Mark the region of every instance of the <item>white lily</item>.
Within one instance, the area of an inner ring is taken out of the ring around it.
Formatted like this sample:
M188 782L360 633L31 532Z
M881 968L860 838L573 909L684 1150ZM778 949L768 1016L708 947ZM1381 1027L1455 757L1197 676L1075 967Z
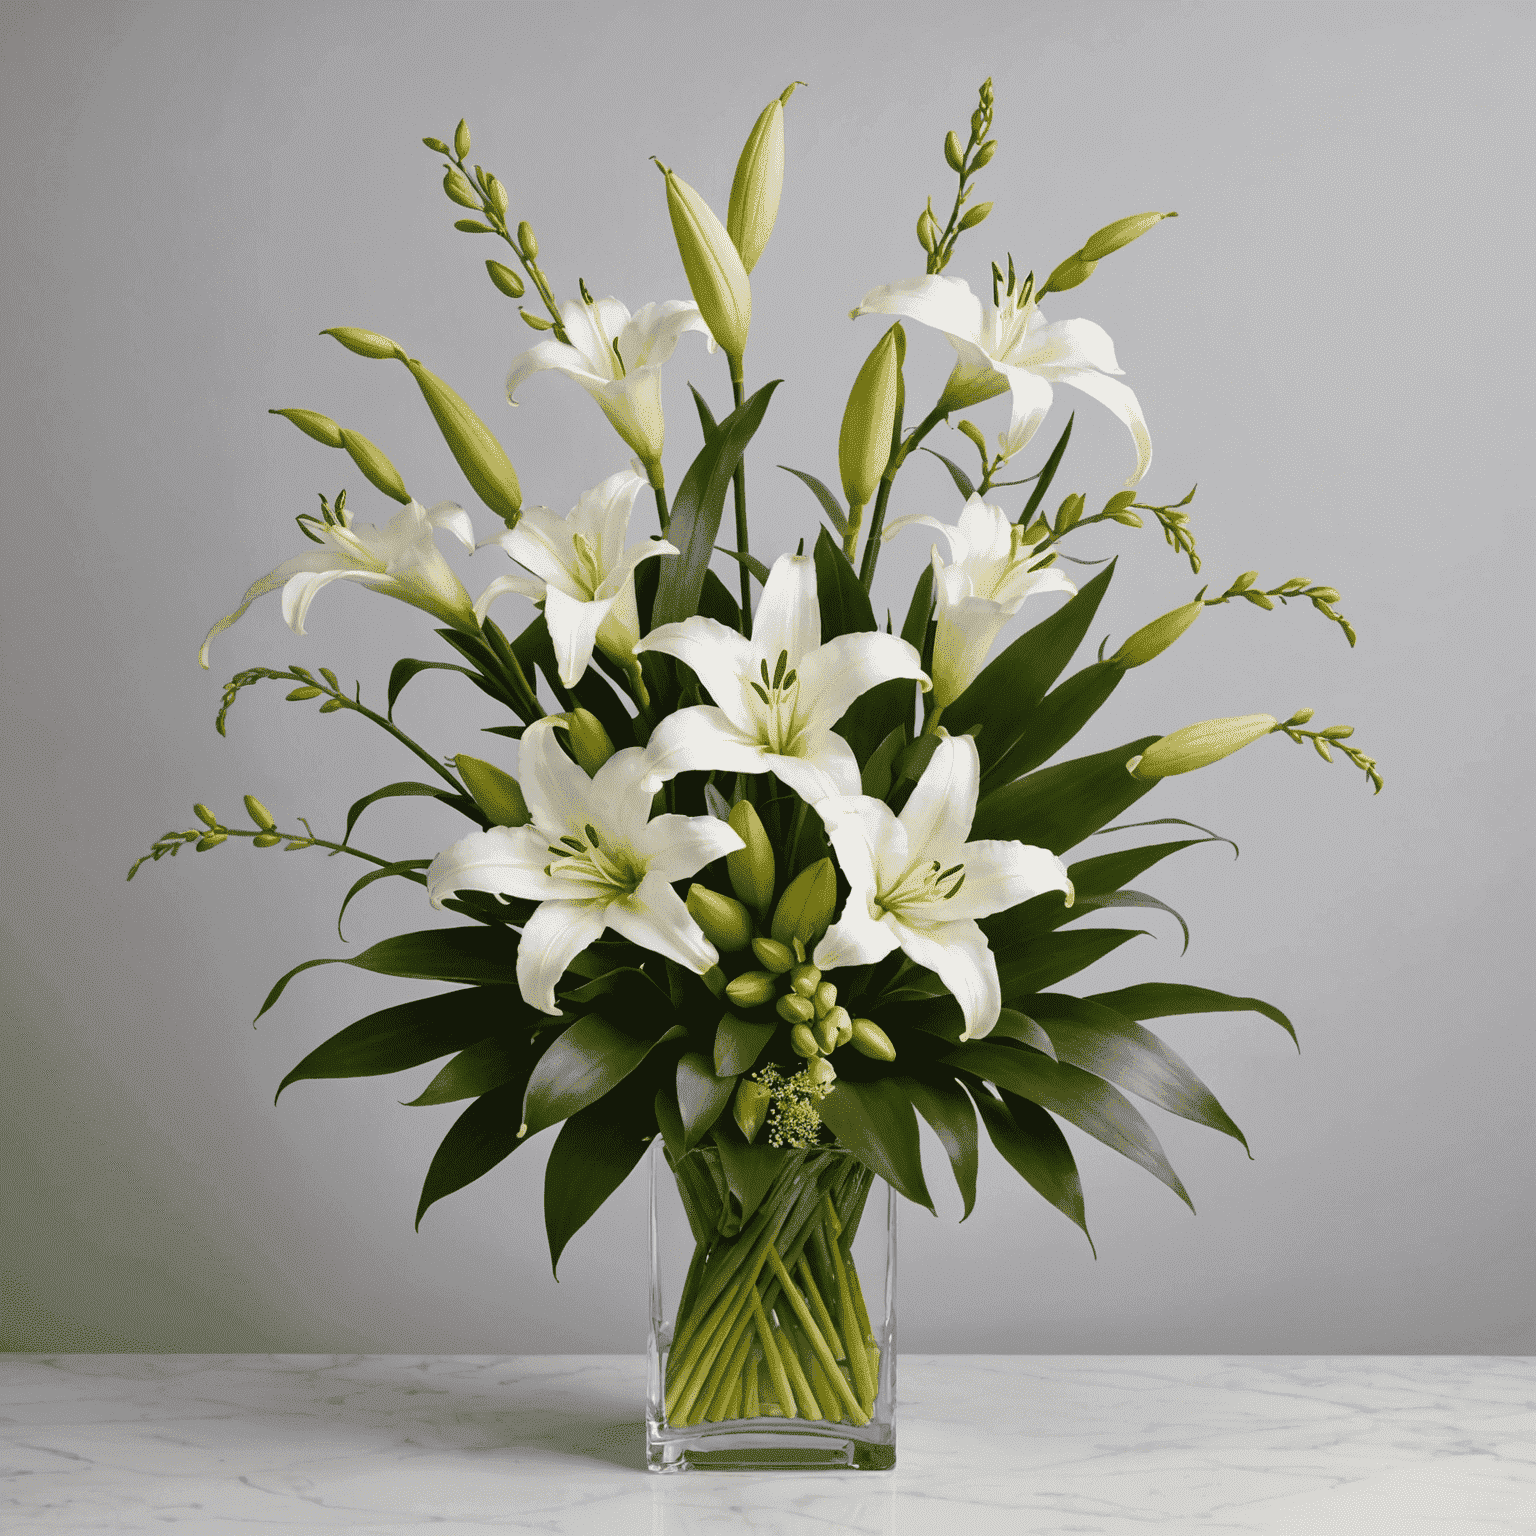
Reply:
M960 1004L965 1022L963 1040L985 1037L1000 1017L1001 993L995 959L976 919L1008 908L1050 889L1073 893L1063 861L1045 849L1005 840L966 841L976 809L980 774L978 750L970 736L944 737L899 816L881 801L861 795L831 799L816 805L851 891L842 914L814 950L814 963L823 970L876 962L900 947L916 963L934 971Z
M635 649L661 651L689 665L715 702L683 709L663 719L652 733L648 749L651 781L655 786L686 770L704 769L773 774L810 804L827 796L858 793L860 774L852 749L832 728L856 698L881 682L905 677L929 686L917 652L898 636L871 632L845 634L822 644L814 562L810 557L785 555L776 560L766 582L750 640L713 619L698 615L651 631Z
M1126 486L1135 486L1149 469L1152 455L1150 437L1139 403L1130 388L1109 375L1121 375L1111 338L1099 325L1082 318L1047 323L1033 297L1026 298L1022 287L1000 305L985 306L964 281L931 275L874 288L850 314L880 313L906 317L944 332L959 355L939 404L946 414L1011 390L1013 415L999 445L1009 459L1027 444L1051 408L1054 383L1064 383L1085 392L1112 411L1130 431L1139 458Z
M671 885L744 845L727 823L710 816L650 815L653 792L647 786L643 748L617 751L591 778L561 750L552 719L529 725L519 744L520 787L532 818L528 825L473 833L438 854L427 871L428 895L437 908L457 890L481 891L540 903L524 927L517 951L517 983L528 1005L558 1015L554 988L572 959L609 929L702 975L717 963L718 955Z
M1056 566L1041 566L1033 561L1034 543L1025 542L1024 531L1000 508L972 494L955 526L923 514L899 519L886 527L885 539L912 525L927 525L946 535L951 559L943 562L935 545L932 555L937 616L932 672L934 703L943 708L960 696L984 666L997 635L1031 595L1053 591L1075 593L1076 587Z
M576 380L594 398L621 437L641 459L653 484L661 484L660 460L665 439L660 387L660 367L670 358L682 333L698 330L706 335L711 353L716 343L694 302L677 300L647 304L633 315L620 301L610 297L586 303L568 302L559 307L569 345L549 338L515 358L506 380L508 401L515 405L515 393L530 376L544 370L557 370Z
M281 586L283 618L295 633L303 636L306 613L317 591L334 580L356 581L425 610L453 627L474 634L479 628L469 595L434 543L436 529L447 529L471 552L476 547L469 515L454 502L440 502L428 510L412 499L383 529L371 524L354 524L343 501L336 509L326 507L323 519L305 513L296 520L319 548L284 562L249 587L237 609L217 622L208 633L198 657L206 669L211 639L238 621L255 599Z
M635 568L645 559L678 552L676 546L658 539L625 546L633 504L646 479L627 468L587 491L565 518L544 507L525 507L516 526L490 539L533 575L506 575L493 580L474 603L474 616L482 622L493 600L510 591L542 603L563 686L573 687L587 669L595 645L626 669L639 672L633 651L640 634L633 579Z

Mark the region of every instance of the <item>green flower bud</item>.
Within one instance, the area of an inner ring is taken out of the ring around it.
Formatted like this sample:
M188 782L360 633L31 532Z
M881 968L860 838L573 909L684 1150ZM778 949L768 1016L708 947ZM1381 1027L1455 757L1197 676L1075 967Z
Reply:
M269 831L275 826L275 821L268 809L254 796L248 794L243 797L247 812L255 823L265 831Z
M217 846L227 839L226 834L210 831L198 840L195 846L195 851L202 852Z
M408 504L412 499L395 467L379 448L362 434L346 429L341 429L341 444L371 484L388 496L402 504Z
M317 713L323 715L339 711L347 707L343 700L331 699L319 707Z
M1133 490L1123 490L1110 497L1102 509L1101 515L1113 518L1117 517L1132 506L1136 499L1137 492Z
M1238 595L1252 604L1267 610L1273 610L1275 605L1272 599L1262 592L1244 591Z
M851 1040L853 1032L853 1022L846 1009L838 1009L833 1011L837 1014L838 1030L837 1046L847 1044Z
M686 899L687 910L709 941L723 954L747 949L752 937L753 925L751 916L746 907L738 901L697 884L691 884Z
M254 846L258 848L269 848L284 841L281 835L274 832L266 832L258 835L252 839Z
M830 1018L822 1018L814 1023L811 1027L819 1048L824 1053L830 1054L837 1046L839 1033L836 1022Z
M529 222L525 220L520 222L516 231L518 247L523 257L529 261L535 260L539 250L539 244Z
M285 696L287 701L305 701L320 696L322 692L320 688L312 686L302 686L293 690Z
M730 809L728 824L744 842L744 848L727 854L727 868L730 881L737 897L757 912L760 917L765 917L773 896L776 874L774 853L758 814L750 802L743 800Z
M887 1062L894 1061L896 1050L888 1035L873 1021L867 1018L852 1019L850 1041L854 1049L866 1057Z
M491 280L498 290L508 297L515 299L522 297L525 291L524 283L518 274L503 264L492 259L488 259L485 264Z
M823 858L800 873L791 883L778 903L772 922L772 936L781 943L790 943L796 939L809 948L830 924L836 901L836 873L830 858Z
M916 227L917 238L924 249L931 254L937 247L940 237L940 229L931 212L926 207L918 219Z
M725 226L748 274L753 270L767 243L774 226L782 192L784 165L784 106L800 81L793 83L760 113L740 156L733 181Z
M813 1083L823 1088L830 1088L836 1079L836 1071L832 1063L822 1055L809 1062L807 1072Z
M1320 587L1306 593L1314 602L1333 603L1340 601L1340 593L1330 587Z
M509 204L508 195L504 186L495 175L487 173L486 178L486 184L488 201L498 214L504 217Z
M1084 262L1094 263L1131 243L1164 219L1178 216L1176 212L1165 213L1150 212L1123 218L1097 231L1087 240L1078 255Z
M381 334L354 327L336 327L324 330L319 334L331 336L351 352L372 359L396 358L404 362L405 354L398 344Z
M1255 570L1249 570L1239 575L1231 585L1229 591L1236 593L1244 592L1258 580L1259 573Z
M575 760L591 777L614 755L615 748L605 729L595 715L582 707L558 718L566 730Z
M1064 499L1058 511L1056 519L1056 532L1061 535L1071 529L1082 518L1085 508L1085 497L1080 493L1073 493Z
M1346 739L1354 734L1354 727L1347 725L1338 725L1325 728L1320 732L1320 736L1333 740L1341 740Z
M1140 666L1155 658L1177 641L1197 619L1205 606L1203 602L1196 600L1164 615L1134 632L1109 660L1125 668Z
M904 329L898 321L888 329L863 363L850 392L840 430L838 454L842 487L851 507L864 507L874 498L891 457L905 348Z
M836 985L828 981L823 981L817 986L813 1000L818 1016L824 1016L836 1006L837 990Z
M1316 712L1310 708L1304 708L1295 712L1284 722L1284 726L1298 726L1307 724Z
M1280 723L1272 716L1265 713L1207 721L1185 727L1155 742L1140 756L1129 761L1126 767L1138 779L1154 779L1183 773L1207 766L1239 750L1273 731Z
M986 438L979 428L972 422L968 420L962 420L958 425L958 430L970 440L984 457L989 457L989 450Z
M762 1083L744 1078L739 1084L734 1098L733 1115L746 1140L751 1144L762 1125L772 1098L770 1089Z
M444 175L443 188L450 200L463 207L479 209L480 202L467 178L456 168L450 167Z
M193 806L195 815L210 829L215 829L220 825L213 812L205 804L198 803Z
M976 170L985 167L994 157L998 147L996 140L987 140L978 149L972 163L972 169Z
M494 825L510 827L525 826L531 819L531 815L517 780L493 764L466 754L458 754L454 760L465 785L476 804Z
M730 980L724 993L733 1006L744 1009L762 1006L773 998L777 990L775 977L765 972L746 972Z
M805 963L796 966L790 973L790 984L794 994L807 999L813 999L821 980L821 972L814 964Z
M741 363L750 330L752 307L750 283L741 255L722 224L698 192L657 161L665 177L668 208L677 246L693 298L713 337L730 358L733 380L741 379Z
M514 525L521 511L522 499L517 475L503 448L475 412L446 383L413 359L405 359L453 456L481 500L508 523Z
M437 153L444 155L449 153L449 146L443 141L434 137L424 137L422 141L425 146Z
M466 121L461 119L456 128L454 138L454 148L458 159L464 159L471 151L471 135Z
M1062 262L1051 274L1039 292L1041 297L1049 293L1066 291L1079 285L1090 277L1096 266L1096 262L1084 260L1080 253L1076 253Z
M988 217L994 205L991 201L973 206L962 215L958 225L960 231L968 230L978 225Z
M1118 523L1135 528L1140 528L1144 525L1142 517L1135 511L1127 509L1108 514L1110 518Z
M819 1047L811 1030L807 1025L800 1023L791 1028L790 1039L791 1047L797 1055L807 1059L815 1059L819 1054Z
M495 233L494 227L479 220L469 219L459 219L454 222L454 228L460 232L473 233Z
M791 969L795 963L794 954L788 947L770 938L760 937L752 940L751 947L757 959L772 974L781 974Z
M545 317L534 314L520 308L519 313L524 322L531 328L537 331L548 331L553 329L553 322Z
M962 171L964 166L964 159L962 146L958 136L954 130L947 132L944 148L945 158L951 169L958 173Z
M342 432L337 423L320 413L303 409L290 408L269 410L269 414L279 415L289 420L309 437L331 448L340 448L342 444Z
M780 1017L790 1024L809 1024L814 1017L814 1006L805 998L794 993L778 997L775 1007Z

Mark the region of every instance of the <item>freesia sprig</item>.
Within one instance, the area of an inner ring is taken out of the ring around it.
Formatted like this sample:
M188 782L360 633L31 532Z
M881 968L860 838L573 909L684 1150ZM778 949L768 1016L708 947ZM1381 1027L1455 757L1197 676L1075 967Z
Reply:
M927 273L940 273L948 263L960 234L984 221L993 206L990 202L966 207L974 191L971 180L995 155L998 143L988 137L993 119L993 86L989 76L979 89L978 105L971 116L969 137L963 149L957 134L952 130L947 133L943 149L946 161L959 179L953 206L942 230L938 224L930 197L917 223L917 239L927 254Z
M1307 598L1318 612L1339 625L1352 648L1356 644L1357 636L1353 626L1332 605L1339 601L1339 594L1333 587L1311 583L1310 578L1292 578L1273 589L1257 588L1258 572L1251 570L1241 574L1223 594L1213 598L1205 597L1205 587L1195 597L1206 606L1218 606L1238 597L1262 609L1272 610L1277 602L1283 605L1293 598Z
M1154 514L1169 546L1187 556L1193 574L1199 574L1201 565L1189 516L1183 509L1191 503L1198 488L1196 484L1179 503L1166 505L1146 504L1136 501L1133 491L1121 491L1110 497L1099 513L1085 516L1086 498L1080 493L1073 493L1063 500L1053 522L1043 516L1031 526L1030 537L1039 539L1038 552L1042 554L1055 546L1071 531L1108 521L1134 528L1144 527L1143 512Z
M1332 762L1331 748L1343 753L1351 763L1363 772L1373 787L1373 793L1380 793L1384 783L1375 759L1368 756L1359 749L1347 744L1347 738L1353 735L1354 727L1347 725L1336 725L1313 731L1302 729L1315 713L1310 709L1302 709L1275 728L1298 744L1310 740L1317 753L1326 762Z

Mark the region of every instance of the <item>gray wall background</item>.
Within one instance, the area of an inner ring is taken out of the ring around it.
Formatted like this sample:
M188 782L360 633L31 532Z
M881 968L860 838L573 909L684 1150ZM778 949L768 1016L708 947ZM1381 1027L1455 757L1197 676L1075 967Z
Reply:
M1530 856L1530 7L1468 4L686 5L47 4L2 9L5 719L2 1344L17 1350L633 1351L643 1343L645 1182L638 1174L571 1246L557 1287L544 1248L539 1144L411 1225L422 1173L458 1108L399 1109L431 1075L301 1086L271 1105L282 1072L333 1030L411 989L338 966L304 977L255 1031L248 1022L277 973L339 946L334 911L354 870L237 847L122 874L198 798L233 817L243 791L336 830L351 799L413 765L365 723L247 694L222 742L211 729L222 679L253 663L330 665L379 701L393 657L440 654L421 617L352 586L324 592L300 641L268 598L197 667L197 643L252 578L300 548L291 518L348 481L365 519L390 510L345 463L264 413L272 405L319 407L382 443L422 498L472 500L407 380L316 337L333 323L384 329L452 381L504 435L530 499L562 508L625 459L594 406L563 378L535 379L514 419L499 393L508 360L532 339L480 271L490 247L456 233L422 134L448 135L461 112L541 239L555 281L640 302L685 294L651 152L724 207L736 154L757 110L791 78L788 185L776 237L758 272L750 378L786 377L750 461L756 546L771 557L816 529L811 498L772 465L787 461L832 478L845 389L877 330L844 317L868 286L921 271L911 226L927 192L948 196L940 143L993 75L1001 150L984 183L998 208L950 269L978 287L1003 251L1043 272L1110 218L1152 206L1181 213L1050 310L1102 322L1150 419L1157 458L1144 492L1170 502L1199 480L1194 516L1208 576L1327 579L1362 635L1356 652L1311 611L1220 610L1120 691L1084 750L1217 715L1312 705L1381 759L1387 792L1278 739L1158 791L1144 814L1192 817L1243 845L1192 850L1144 879L1194 926L1187 958L1169 919L1090 974L1099 987L1175 977L1274 999L1296 1019L1304 1053L1256 1016L1170 1021L1164 1029L1248 1132L1255 1153L1160 1113L1155 1125L1201 1212L1197 1220L1141 1171L1075 1132L1099 1254L987 1152L979 1210L964 1228L937 1145L929 1168L944 1214L903 1214L901 1323L906 1348L977 1351L1523 1352L1532 1350ZM1082 554L1124 554L1093 643L1187 599L1195 583L1153 532L1084 538ZM400 719L435 750L496 752L485 700L452 678L414 683ZM1104 410L1082 399L1064 483L1102 500L1130 468L1129 439ZM724 366L686 339L668 373L673 485L696 446L685 381L726 398ZM459 832L446 808L408 804L362 821L362 847L428 855ZM348 915L354 947L434 917L408 886L369 891ZM894 512L955 507L944 471L927 459L904 475ZM951 356L940 337L911 328L910 397L931 399ZM885 601L901 605L928 544L912 536L882 568ZM491 552L460 565L474 591L503 567Z

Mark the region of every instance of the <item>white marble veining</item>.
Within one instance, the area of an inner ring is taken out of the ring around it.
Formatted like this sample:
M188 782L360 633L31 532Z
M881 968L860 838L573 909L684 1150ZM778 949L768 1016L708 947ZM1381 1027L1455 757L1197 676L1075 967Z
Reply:
M801 1536L948 1536L1119 1536L1123 1533L1274 1533L1280 1536L1461 1536L1536 1532L1536 1360L1493 1357L1046 1357L902 1356L899 1375L898 1465L894 1473L648 1474L643 1470L643 1363L639 1357L153 1356L0 1356L0 1524L6 1531L243 1533L532 1531L562 1536Z

